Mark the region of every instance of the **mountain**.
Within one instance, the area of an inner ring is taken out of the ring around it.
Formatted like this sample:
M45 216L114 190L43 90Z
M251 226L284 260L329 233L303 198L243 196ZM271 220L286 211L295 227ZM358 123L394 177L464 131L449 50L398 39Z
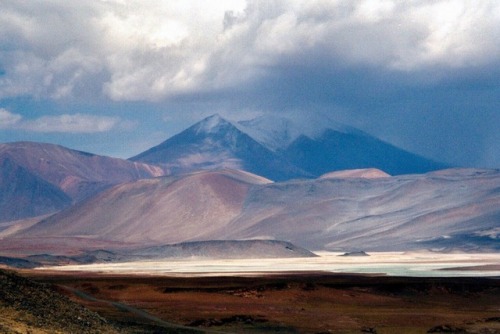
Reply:
M329 129L317 138L312 138L302 135L290 144L282 153L286 157L297 166L316 176L335 170L374 168L380 169L392 175L419 174L446 168L445 164L438 163L403 150L363 133L344 133Z
M154 164L160 164L171 173L180 174L197 170L213 170L226 168L246 170L276 181L281 181L297 178L315 178L329 172L341 170L375 168L380 169L392 175L417 174L447 168L448 166L405 151L359 130L333 121L328 116L315 113L311 114L292 113L287 116L267 115L250 120L231 123L218 115L212 115L160 144L128 160Z
M340 123L334 120L325 114L319 113L287 112L286 115L268 114L257 117L253 119L240 121L235 124L242 131L246 133L260 143L275 152L284 150L298 138L304 136L311 138L315 138L319 136L328 129L343 133L363 133L355 128Z
M313 253L303 248L294 245L288 242L272 240L211 240L207 241L188 242L170 245L157 246L136 250L132 250L131 255L136 258L156 259L161 258L221 258L230 259L271 258L282 258L313 257L318 256ZM129 262L130 254L127 259Z
M57 187L37 176L21 166L7 156L0 159L0 222L4 221L21 219L58 211L70 205L73 200Z
M160 167L92 154L73 150L56 145L30 142L16 142L12 143L0 144L0 206L4 210L0 210L0 221L13 220L52 212L84 199L115 184L163 175L163 171Z
M11 266L24 267L31 267L31 268L45 264L55 265L65 263L83 264L88 263L101 263L158 260L173 259L246 259L316 257L317 255L305 249L284 241L270 240L210 240L208 241L197 241L137 248L119 249L114 249L113 251L97 250L86 251L75 256L52 256L48 254L33 255L22 259L16 258L0 257L0 263L5 263Z
M289 161L301 169L317 177L325 173L337 170L376 168L380 169L392 175L417 174L447 168L447 165L429 160L396 147L359 130L336 122L325 115L316 113L310 114L303 114L295 113L287 116L265 115L252 120L238 122L238 127L263 145L285 157Z
M34 268L46 265L78 264L101 263L162 260L169 259L242 259L285 258L316 257L317 255L303 248L284 241L270 240L209 240L207 241L197 241L153 246L120 248L111 250L95 249L80 252L76 255L52 255L47 253L31 255L21 258L16 253L16 257L8 257L0 256L0 264L18 268Z
M457 248L462 250L499 249L498 238L498 223L500 219L500 170L452 169L418 175L407 175L372 179L360 178L334 178L278 183L251 189L247 196L243 212L226 227L215 234L218 238L252 238L257 236L286 240L309 249L343 250L396 250Z
M369 179L382 178L390 177L390 175L386 173L381 170L373 168L366 169L357 169L338 171L331 172L324 174L320 176L321 179L336 178L365 178Z
M151 164L160 164L172 173L177 174L200 170L211 170L228 168L233 169L241 169L277 181L300 177L309 176L309 174L296 167L280 155L263 146L232 124L218 115L212 115L156 146L129 159Z
M175 243L190 240L207 240L202 236L222 228L240 213L248 190L252 185L265 184L272 181L241 171L224 170L215 172L198 172L180 177L167 177L141 180L116 186L70 208L44 220L16 236L40 238L41 237L84 237L90 245L92 239L119 242L131 244L162 244Z
M52 239L52 249L57 249L57 242L71 243L78 238L85 240L85 246L78 249L89 248L94 243L122 243L125 248L138 244L161 245L190 241L262 239L284 240L307 249L349 251L357 250L374 251L433 249L498 250L498 222L500 218L500 170L451 169L427 174L366 178L372 171L355 171L362 177L355 177L349 172L340 173L333 177L275 183L240 171L205 171L183 176L141 180L113 187L85 202L76 205L2 240L2 245L20 244L34 240L39 244Z

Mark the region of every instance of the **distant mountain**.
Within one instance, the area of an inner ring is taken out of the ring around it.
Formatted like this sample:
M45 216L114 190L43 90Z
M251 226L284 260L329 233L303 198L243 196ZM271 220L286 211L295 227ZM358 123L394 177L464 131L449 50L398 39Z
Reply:
M57 187L37 176L21 166L11 159L7 157L0 157L0 222L5 221L14 220L41 215L47 213L58 211L70 205L73 200Z
M271 240L257 240L217 240L186 242L173 244L140 247L118 248L111 251L100 249L87 250L74 255L53 255L45 253L27 256L23 258L18 257L6 257L0 256L0 263L13 267L22 268L33 268L45 265L52 265L102 263L138 261L144 261L174 259L246 259L316 257L314 253L285 241Z
M448 166L416 155L391 145L357 129L335 122L326 115L316 114L296 114L286 116L266 115L248 121L241 121L237 124L241 130L247 133L260 143L281 155L296 166L316 177L332 171L339 170L378 168L392 175L417 174L447 168Z
M160 144L128 160L116 159L73 150L56 145L28 142L0 144L0 175L3 180L0 185L0 221L16 220L54 212L73 203L78 202L114 185L135 180L169 174L184 174L199 170L241 169L278 181L300 178L314 178L333 171L352 169L379 169L393 175L422 173L447 167L446 166L415 155L400 149L353 128L335 122L324 115L297 113L288 117L268 115L251 120L232 123L217 115L208 117Z
M364 178L368 179L383 178L390 177L390 175L378 169L372 168L366 169L356 169L330 172L322 175L320 178L324 179L333 178Z
M210 240L208 241L197 241L137 248L121 249L116 249L112 251L98 250L86 251L75 256L52 256L47 254L28 256L18 264L15 262L21 259L9 258L0 259L0 263L7 263L12 266L25 267L29 266L34 267L43 263L55 265L65 263L91 263L140 261L144 261L172 259L224 259L283 258L316 257L317 255L305 249L284 241L270 240Z
M86 198L113 185L124 182L163 175L163 171L160 167L92 154L73 150L56 145L30 142L16 142L14 143L0 144L0 205L3 205L4 210L0 210L0 221L12 220L55 211Z
M208 241L186 242L177 244L157 246L130 251L130 255L126 254L127 261L131 257L147 259L172 258L215 258L236 259L265 258L284 258L313 257L318 256L313 253L303 248L294 245L288 242L273 240L212 240Z
M2 240L2 244L22 244L24 240L32 245L32 240L42 243L47 239L54 243L51 249L57 249L57 243L71 243L72 238L84 238L85 246L79 245L77 249L91 248L94 242L115 244L121 242L125 246L180 243L188 241L262 239L284 240L312 250L365 251L413 250L422 249L499 250L500 192L500 170L452 169L427 174L369 178L357 171L360 177L353 177L353 173L343 172L331 177L312 180L299 180L276 183L239 171L205 171L179 177L167 177L139 181L117 186Z
M419 175L406 175L373 179L359 178L335 178L279 183L249 189L243 212L224 229L215 234L219 238L252 238L256 236L286 240L312 250L322 249L343 251L366 250L457 249L465 250L500 249L498 223L500 219L500 170L451 169Z
M172 174L180 174L197 170L214 170L226 168L245 170L278 181L300 178L314 178L326 173L339 170L377 168L392 175L417 174L447 168L448 166L419 156L403 150L354 128L337 123L324 115L295 113L287 116L266 115L250 120L231 123L218 115L212 115L160 144L129 159L152 164L160 164Z
M295 166L278 154L265 147L232 124L218 115L212 115L160 144L130 159L130 160L153 164L160 164L173 174L184 173L197 170L212 170L228 168L233 169L242 169L277 181L310 175Z
M281 153L297 166L316 176L335 170L374 168L380 169L392 175L417 174L447 168L445 164L435 162L405 151L366 134L360 133L344 133L328 129L320 136L314 139L306 136L300 136Z
M274 114L268 114L257 117L253 119L241 121L235 123L240 130L246 133L266 147L276 152L282 151L292 144L295 140L301 136L305 136L311 138L317 138L327 130L333 130L343 133L363 133L352 127L339 123L332 119L327 115L319 113L288 112L285 114L278 115Z

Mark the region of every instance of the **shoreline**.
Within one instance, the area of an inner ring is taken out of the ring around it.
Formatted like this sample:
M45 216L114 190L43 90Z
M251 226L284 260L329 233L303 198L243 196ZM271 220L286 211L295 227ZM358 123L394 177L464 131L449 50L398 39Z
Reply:
M42 272L75 272L101 274L159 276L185 277L216 276L262 276L289 273L296 273L355 274L418 277L500 277L500 253L485 253L473 254L469 253L451 254L386 252L387 253L372 253L368 256L358 257L340 256L336 253L320 253L318 257L311 258L235 259L209 259L205 258L189 259L169 259L108 263L101 263L74 265L50 266L35 268L34 270Z

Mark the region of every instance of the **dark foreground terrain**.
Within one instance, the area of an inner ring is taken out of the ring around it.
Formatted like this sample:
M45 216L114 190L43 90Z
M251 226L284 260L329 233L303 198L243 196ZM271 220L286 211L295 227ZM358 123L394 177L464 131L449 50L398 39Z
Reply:
M82 274L41 273L24 269L21 277L0 272L0 333L184 333L207 332L230 333L500 333L500 280L483 278L406 278L378 276L307 274L288 274L259 277L192 277L110 276Z
M57 287L36 282L18 275L13 272L0 270L0 333L29 333L33 334L46 333L118 333L104 318L73 301L58 292Z

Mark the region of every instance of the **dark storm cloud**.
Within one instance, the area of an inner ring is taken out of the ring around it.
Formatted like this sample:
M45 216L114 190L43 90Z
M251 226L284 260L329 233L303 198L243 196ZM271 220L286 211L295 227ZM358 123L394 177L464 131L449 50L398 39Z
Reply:
M166 119L194 119L197 115L220 112L239 119L249 114L295 110L329 112L337 118L413 151L459 165L500 166L498 129L500 125L497 107L499 98L500 28L500 4L496 1L445 1L423 0L407 2L391 0L347 1L225 1L209 2L198 0L177 2L116 0L77 2L58 0L36 3L3 0L0 16L0 100L27 96L42 100L65 101L92 99L102 107L95 113L106 114L109 103L128 103L126 110L137 109L144 124L156 122L146 111L162 109ZM4 113L4 129L12 123L19 110L11 109L9 115ZM99 119L85 116L79 110L80 120ZM41 109L34 119L46 117Z
M497 104L500 99L500 85L496 78L500 77L499 67L493 66L471 71L451 72L445 75L436 71L436 75L421 72L403 73L363 67L355 68L330 68L326 70L320 66L281 66L268 69L266 76L252 82L216 93L191 95L184 97L185 101L199 100L199 110L203 108L203 102L211 104L207 114L214 110L247 110L280 113L299 110L305 113L316 112L328 113L338 120L357 127L408 150L457 166L472 166L495 167L500 165L499 137L500 115Z
M162 2L120 1L93 1L71 4L61 0L30 4L4 0L0 20L2 49L0 55L5 74L0 81L1 95L6 98L26 93L55 99L79 94L76 84L91 77L104 94L115 100L163 100L179 94L222 89L268 76L268 71L282 66L287 69L316 67L327 72L337 68L364 68L409 73L442 70L445 77L450 72L479 67L498 61L500 33L498 29L500 6L495 0L476 3L465 1L418 1L409 3L389 0L355 1L221 1L211 5L201 1L191 1L175 4Z

